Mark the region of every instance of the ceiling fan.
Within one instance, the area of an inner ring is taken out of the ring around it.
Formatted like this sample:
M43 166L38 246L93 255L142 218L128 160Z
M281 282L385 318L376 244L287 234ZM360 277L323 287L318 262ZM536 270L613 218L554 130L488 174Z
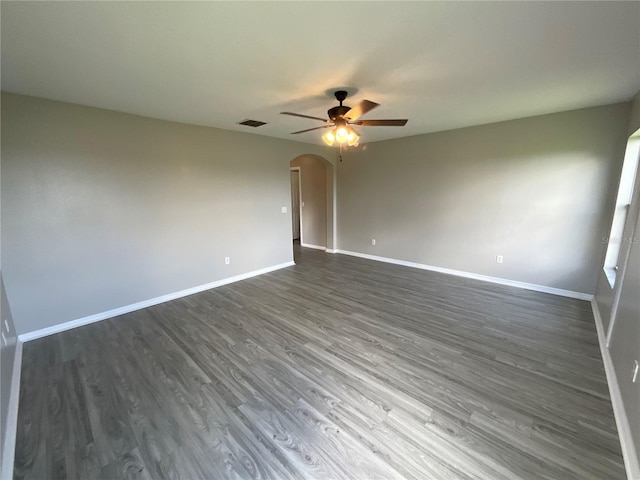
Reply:
M326 132L322 137L326 144L331 146L336 142L341 146L347 145L352 146L358 146L359 135L351 125L366 126L403 126L407 123L408 119L364 120L359 120L360 117L380 105L376 103L366 100L362 100L357 106L352 108L342 104L348 93L343 90L338 90L334 94L340 105L332 108L327 111L328 119L289 112L279 112L282 114L317 120L327 123L327 125L293 132L291 134L298 134L318 129L333 128Z

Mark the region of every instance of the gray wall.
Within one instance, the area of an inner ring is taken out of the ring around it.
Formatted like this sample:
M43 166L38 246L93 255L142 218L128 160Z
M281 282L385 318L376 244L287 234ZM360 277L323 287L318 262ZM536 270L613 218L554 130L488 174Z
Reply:
M305 203L302 209L301 223L302 231L302 240L304 244L327 247L327 162L316 155L303 155L291 161L291 167L300 167L300 178L302 194L301 201Z
M156 120L93 108L2 93L2 271L18 334L25 333L292 260L290 214L281 214L281 207L290 205L289 162L301 153L323 153L323 148L261 136ZM231 257L231 265L224 265L224 256Z
M604 263L600 263L599 277L596 298L606 331L611 319L611 309L616 292L620 289L620 297L617 314L614 322L609 349L632 434L637 456L640 460L640 379L634 384L631 380L634 359L640 361L640 219L640 174L637 174L633 200L626 223L623 236L628 240L621 245L620 258L625 258L628 254L628 262L623 276L616 279L615 288L611 288L602 270ZM627 131L628 136L640 129L640 91L633 100L632 111ZM613 214L613 206L609 213L611 218Z
M1 454L0 471L1 478L11 478L11 473L6 471L6 458L4 458L7 429L7 418L11 389L12 375L14 366L16 349L16 335L11 313L5 291L4 282L0 272L1 300L1 313L2 329L8 341L6 345L3 342L0 348L1 357L0 359L1 363L0 368L1 372L0 383L0 423L1 429L0 436L0 450ZM4 324L5 320L8 322L10 331L8 333Z
M615 195L616 175L620 171L629 111L629 104L616 104L369 144L357 151L349 150L338 167L338 247L342 249L584 293L593 294L605 246L601 240L608 232ZM504 255L504 264L496 264L496 255ZM371 238L376 238L377 246L371 246Z

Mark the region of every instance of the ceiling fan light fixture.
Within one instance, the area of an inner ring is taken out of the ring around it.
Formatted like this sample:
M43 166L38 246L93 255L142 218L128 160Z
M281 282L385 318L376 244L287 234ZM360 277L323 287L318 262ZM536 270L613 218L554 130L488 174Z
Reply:
M349 130L350 130L347 137L347 142L348 146L352 146L354 147L358 146L359 139L359 135L354 130L350 128Z
M360 138L357 132L349 126L340 125L331 130L327 131L322 137L323 141L329 146L332 146L336 141L339 145L358 146L359 138Z
M327 131L322 137L323 141L329 146L332 146L336 139L335 135L333 131Z
M335 137L337 142L341 144L347 143L349 134L350 134L349 130L350 130L348 127L340 126L335 129Z

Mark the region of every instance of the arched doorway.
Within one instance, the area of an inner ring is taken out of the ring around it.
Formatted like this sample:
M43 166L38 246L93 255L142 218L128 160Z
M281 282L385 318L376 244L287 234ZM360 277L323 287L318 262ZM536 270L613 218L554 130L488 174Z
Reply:
M301 246L323 250L334 254L336 247L335 187L335 166L322 156L311 154L303 154L290 161L290 169L292 176L292 184L298 182L298 192L294 184L292 191L292 241L298 233ZM299 220L299 227L295 224Z

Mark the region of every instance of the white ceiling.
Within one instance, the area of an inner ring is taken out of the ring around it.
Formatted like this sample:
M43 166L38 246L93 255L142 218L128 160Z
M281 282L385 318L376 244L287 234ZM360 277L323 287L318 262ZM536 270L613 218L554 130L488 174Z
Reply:
M344 103L352 105L365 98L382 105L362 118L409 118L406 127L369 127L361 129L363 143L628 100L640 89L640 2L125 2L1 2L2 65L1 78L3 90L165 119L321 144L318 131L292 136L290 132L321 125L311 120L278 115L284 110L322 117L336 103L331 92L340 86L356 93ZM234 124L249 117L269 124L255 129Z

